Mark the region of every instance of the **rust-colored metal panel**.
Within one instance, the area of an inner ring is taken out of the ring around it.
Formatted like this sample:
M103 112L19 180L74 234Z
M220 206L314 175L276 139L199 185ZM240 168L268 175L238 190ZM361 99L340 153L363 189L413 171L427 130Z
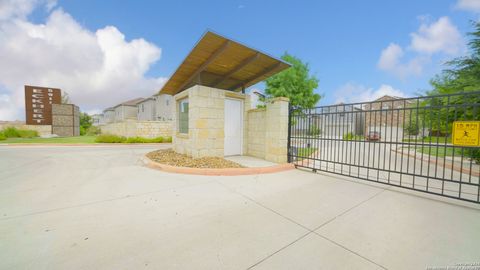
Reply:
M26 124L31 125L52 125L52 104L61 104L61 90L57 88L53 88L32 86L25 85L25 98L26 120Z

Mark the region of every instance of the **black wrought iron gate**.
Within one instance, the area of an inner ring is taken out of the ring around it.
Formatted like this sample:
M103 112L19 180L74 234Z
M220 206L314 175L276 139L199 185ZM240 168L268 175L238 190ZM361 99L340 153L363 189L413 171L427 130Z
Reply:
M456 126L456 139L473 145L478 138L480 116L480 91L453 94L410 98L402 98L386 96L371 102L332 105L306 109L290 108L288 150L289 161L300 167L309 168L315 171L323 171L357 178L476 203L480 203L480 146L461 146L452 144L452 127Z

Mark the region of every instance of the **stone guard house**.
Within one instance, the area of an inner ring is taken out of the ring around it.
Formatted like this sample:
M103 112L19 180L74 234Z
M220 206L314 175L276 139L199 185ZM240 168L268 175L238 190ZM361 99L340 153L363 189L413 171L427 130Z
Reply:
M277 98L268 102L265 109L251 109L250 98L244 93L246 88L290 67L289 64L215 33L208 31L203 36L161 90L159 94L166 94L173 95L175 104L173 131L173 147L175 151L195 158L209 156L222 157L236 155L248 155L258 157L273 162L282 163L287 161L288 115L288 98Z

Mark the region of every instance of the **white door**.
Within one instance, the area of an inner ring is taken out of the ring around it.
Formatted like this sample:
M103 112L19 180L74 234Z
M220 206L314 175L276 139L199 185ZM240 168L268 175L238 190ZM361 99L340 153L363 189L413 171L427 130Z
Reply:
M241 100L231 99L225 99L224 113L225 117L224 126L224 133L225 137L224 146L224 156L238 155L242 154L243 123L243 105Z

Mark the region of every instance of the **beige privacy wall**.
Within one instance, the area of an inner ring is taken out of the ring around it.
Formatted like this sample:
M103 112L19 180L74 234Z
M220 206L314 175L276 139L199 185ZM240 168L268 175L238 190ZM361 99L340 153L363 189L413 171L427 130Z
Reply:
M134 119L127 119L127 120L120 122L111 123L99 126L102 133L107 134L112 134L120 136L131 137L143 137L147 138L166 137L172 137L172 121L138 121Z
M224 157L224 141L225 99L230 98L243 100L243 154L262 158L273 162L282 163L287 162L288 116L288 98L277 98L268 103L265 109L251 109L250 99L247 95L209 87L196 85L174 96L175 103L173 147L175 151L195 158L209 156ZM189 102L189 122L188 133L182 134L178 132L178 102L186 98Z
M278 163L287 163L288 123L288 109L289 99L280 97L271 100L266 104L266 108L249 110L248 113L248 139L247 137L248 145L247 154L256 157L262 158L266 160Z

